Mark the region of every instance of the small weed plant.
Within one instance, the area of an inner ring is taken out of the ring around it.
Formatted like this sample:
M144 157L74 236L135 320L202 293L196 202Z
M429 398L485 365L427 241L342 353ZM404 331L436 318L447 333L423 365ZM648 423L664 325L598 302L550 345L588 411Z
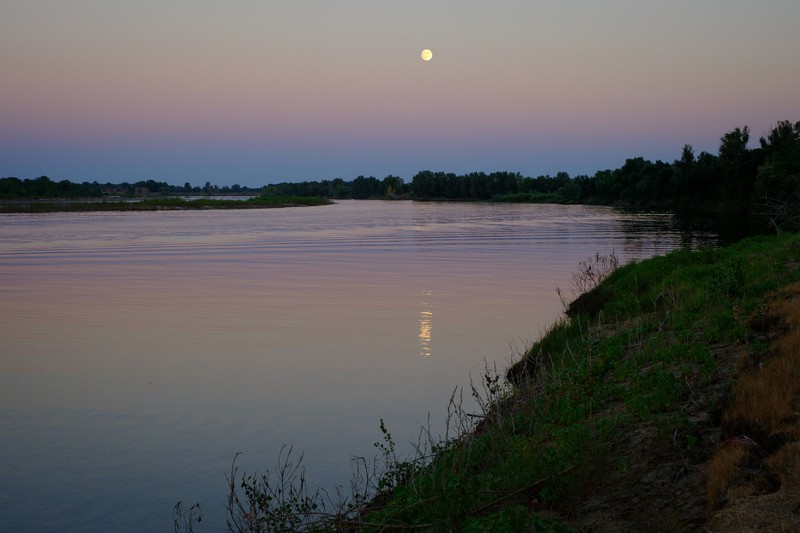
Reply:
M229 478L229 493L227 507L228 516L227 523L230 531L259 533L300 530L302 526L314 523L315 513L322 504L320 491L309 492L302 466L302 454L295 463L292 458L292 448L283 448L280 453L278 466L272 477L269 472L260 475L255 473L245 474L239 479L235 457Z

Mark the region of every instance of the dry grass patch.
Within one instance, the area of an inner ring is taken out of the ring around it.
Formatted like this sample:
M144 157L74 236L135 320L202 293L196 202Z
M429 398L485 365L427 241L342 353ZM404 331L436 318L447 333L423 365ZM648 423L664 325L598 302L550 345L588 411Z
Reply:
M720 507L723 503L729 499L728 491L733 482L739 475L739 468L746 457L748 452L744 446L728 444L717 451L710 461L708 469L707 500L711 511L715 510Z
M770 299L763 321L771 333L771 344L768 359L740 376L733 388L734 400L722 421L731 434L746 434L755 439L766 441L780 435L781 439L795 440L800 438L800 284L792 284Z
M793 487L800 490L800 442L795 442L785 446L768 458L767 463L771 469L778 473L782 485L786 487Z
M734 388L734 402L724 419L725 425L735 433L751 434L755 438L763 439L778 435L794 438L800 437L798 422L798 398L800 394L800 351L796 348L800 341L800 335L795 334L793 353L769 359L759 368L749 371L738 380Z
M711 513L721 509L715 517L711 531L716 530L723 524L749 531L757 525L746 516L755 517L752 509L762 501L762 510L757 516L762 527L794 528L800 523L800 284L793 284L769 298L760 326L770 343L766 359L740 375L733 386L733 399L723 418L723 425L729 438L717 451L709 464L707 486L707 502ZM762 511L775 507L772 516ZM782 504L769 507L768 502Z
M703 531L710 533L762 533L766 532L787 533L800 531L800 491L794 490L782 489L774 493L746 498L734 505L722 510L713 517Z

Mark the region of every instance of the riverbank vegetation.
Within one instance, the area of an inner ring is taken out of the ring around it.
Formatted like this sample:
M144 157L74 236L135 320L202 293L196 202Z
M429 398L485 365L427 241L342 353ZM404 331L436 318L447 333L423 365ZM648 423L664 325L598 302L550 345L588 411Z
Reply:
M581 263L573 281L574 299L565 306L565 315L504 374L491 370L465 390L477 399L478 413L464 413L457 389L448 409L449 421L443 437L424 429L414 455L399 458L392 435L382 422L376 462L362 459L351 489L334 497L308 489L300 467L285 456L275 475L240 474L234 469L230 475L229 526L234 531L308 530L313 531L652 531L725 530L757 524L771 531L800 529L800 415L800 234L785 233L775 236L754 237L722 249L684 250L619 267L613 257L596 256ZM175 528L192 527L194 515L178 513Z
M329 204L329 200L319 197L289 196L258 196L243 200L236 200L221 198L204 198L194 199L172 198L152 198L137 200L106 199L102 200L43 200L21 201L0 203L0 213L81 212L108 211L146 211L169 210L206 209L242 209L324 205Z
M50 198L73 199L97 199L106 197L121 198L144 198L150 196L174 196L178 195L195 196L203 195L210 196L224 196L228 195L255 196L260 195L260 190L237 185L220 187L207 182L203 187L193 186L187 182L182 187L150 179L131 183L127 182L115 183L108 182L100 183L96 180L92 182L73 183L68 180L54 181L45 175L32 179L20 179L16 177L0 178L0 199L10 200L17 199L46 199Z

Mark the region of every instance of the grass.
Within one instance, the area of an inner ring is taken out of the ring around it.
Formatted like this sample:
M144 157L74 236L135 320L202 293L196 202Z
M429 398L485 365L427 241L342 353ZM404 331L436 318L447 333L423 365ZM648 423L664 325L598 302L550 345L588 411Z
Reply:
M588 497L612 497L642 523L654 519L650 498L663 488L660 528L694 529L706 520L706 508L677 507L693 500L675 496L675 488L684 479L697 480L690 486L712 511L742 495L771 489L782 482L799 486L795 469L800 462L800 374L800 306L800 245L800 235L754 237L723 249L680 251L623 266L599 257L580 264L575 285L581 289L564 314L503 376L488 367L482 380L467 389L476 398L480 413L464 413L459 400L464 391L455 391L447 411L451 415L443 437L424 431L415 456L398 458L390 432L381 422L382 441L376 444L381 456L370 471L367 460L351 495L326 508L299 499L305 511L301 530L317 531L567 531L582 514ZM747 477L746 472L771 466L778 474ZM646 486L639 481L654 471L666 479ZM631 501L643 499L642 514L636 515ZM708 478L696 474L698 464L707 464ZM598 277L593 265L612 265Z

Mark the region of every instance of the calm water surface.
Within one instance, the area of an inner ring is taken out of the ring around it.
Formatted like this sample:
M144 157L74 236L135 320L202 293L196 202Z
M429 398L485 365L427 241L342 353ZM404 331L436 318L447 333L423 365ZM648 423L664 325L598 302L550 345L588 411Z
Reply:
M308 480L327 489L350 478L352 455L372 456L381 417L403 449L408 449L430 413L434 429L440 428L451 392L483 372L484 359L503 368L557 317L561 307L555 287L567 288L578 262L596 254L614 252L623 260L650 256L711 237L681 235L669 216L625 214L601 207L345 201L332 206L269 210L0 215L0 529L35 531L171 531L174 502L201 503L204 519L200 532L224 529L225 476L237 451L242 469L263 469L273 466L284 443L304 452Z

